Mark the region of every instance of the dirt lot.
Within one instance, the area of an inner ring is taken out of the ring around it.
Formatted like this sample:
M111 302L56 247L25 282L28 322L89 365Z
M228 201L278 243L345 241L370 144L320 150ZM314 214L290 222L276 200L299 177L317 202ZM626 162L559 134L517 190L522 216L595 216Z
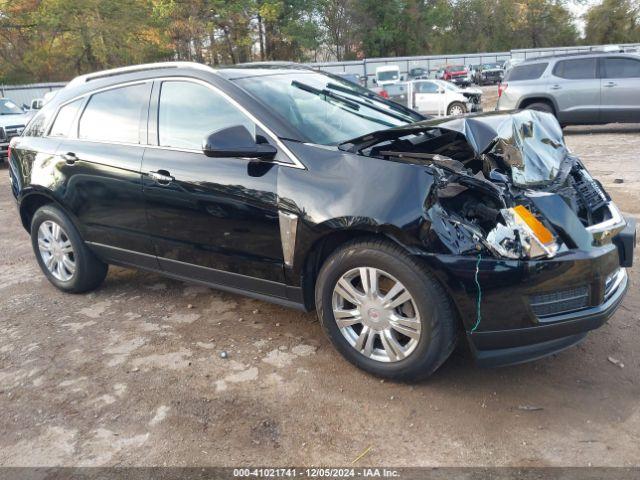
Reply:
M639 267L630 270L631 288L620 310L607 325L590 335L583 345L539 362L501 369L478 369L463 345L431 380L414 386L382 382L353 368L332 349L312 314L304 314L252 300L125 269L112 268L104 286L90 295L66 295L51 287L37 268L28 238L18 221L5 167L0 172L0 433L0 465L347 465L368 449L357 465L422 466L467 465L497 466L638 465L640 438L640 316ZM567 129L567 142L585 161L626 213L640 216L640 129L635 126ZM622 361L625 368L612 363L608 357ZM228 351L229 359L219 358L220 351Z

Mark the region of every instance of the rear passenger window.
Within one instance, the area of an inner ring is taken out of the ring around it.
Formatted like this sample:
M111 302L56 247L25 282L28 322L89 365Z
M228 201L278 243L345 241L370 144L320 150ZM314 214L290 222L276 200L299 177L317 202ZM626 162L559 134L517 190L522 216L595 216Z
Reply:
M69 134L72 124L75 119L79 109L84 101L83 98L74 101L62 107L59 112L54 122L49 134L50 136L65 137Z
M627 58L604 58L604 78L640 78L640 61Z
M519 65L512 68L507 74L505 81L512 81L531 80L540 78L543 73L546 69L549 63L536 63L534 64Z
M81 117L79 127L79 138L89 140L125 143L139 143L139 131L141 120L145 117L149 99L149 84L141 84L112 89L92 95Z
M159 146L188 149L201 150L204 138L212 132L231 126L244 125L255 137L255 125L236 107L218 93L203 85L190 82L178 81L167 81L162 84L160 96L158 123Z
M553 74L558 77L568 79L596 79L596 58L581 58L577 59L563 60L558 62L554 68Z

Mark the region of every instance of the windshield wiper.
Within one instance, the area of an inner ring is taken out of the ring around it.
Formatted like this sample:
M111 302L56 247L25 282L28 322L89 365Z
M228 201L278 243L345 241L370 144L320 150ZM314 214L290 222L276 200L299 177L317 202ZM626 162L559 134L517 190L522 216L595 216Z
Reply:
M292 86L308 92L318 96L328 97L341 102L353 110L360 110L360 105L356 102L352 101L325 89L321 90L298 81L292 81Z
M409 114L399 113L383 108L377 106L371 102L367 102L349 98L348 100L364 105L372 109L395 117L396 118L413 123L419 119L414 118ZM329 89L334 90L353 95L356 92L348 88L332 83L328 83L326 88ZM383 102L377 98L378 96L372 92L370 93L362 93L363 96L372 100L385 104L388 102ZM395 107L395 105L389 105L390 109ZM405 108L400 105L397 106L400 108Z
M331 103L335 102L338 107L346 106L352 114L369 121L391 127L395 126L393 124L380 119L368 116L359 112L361 105L357 102L325 89L318 89L295 80L290 84L295 87L322 98ZM378 110L366 104L361 104L375 110Z

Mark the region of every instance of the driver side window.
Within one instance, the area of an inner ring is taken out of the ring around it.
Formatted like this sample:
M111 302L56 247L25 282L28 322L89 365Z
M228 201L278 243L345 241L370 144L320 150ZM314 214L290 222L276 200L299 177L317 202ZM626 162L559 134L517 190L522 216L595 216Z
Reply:
M201 150L203 139L209 134L215 131L232 126L244 125L255 138L256 131L255 124L234 105L217 92L204 85L186 81L164 81L161 86L158 119L158 138L160 146L197 150Z

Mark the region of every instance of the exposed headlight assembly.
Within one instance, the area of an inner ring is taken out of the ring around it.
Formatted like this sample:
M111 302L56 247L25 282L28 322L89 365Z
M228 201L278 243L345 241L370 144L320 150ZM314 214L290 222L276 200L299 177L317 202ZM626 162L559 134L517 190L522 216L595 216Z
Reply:
M500 210L504 223L497 223L495 228L490 231L486 238L487 246L496 253L502 257L518 259L523 258L530 258L553 257L559 249L559 245L553 233L548 229L524 206L519 205L515 207Z

